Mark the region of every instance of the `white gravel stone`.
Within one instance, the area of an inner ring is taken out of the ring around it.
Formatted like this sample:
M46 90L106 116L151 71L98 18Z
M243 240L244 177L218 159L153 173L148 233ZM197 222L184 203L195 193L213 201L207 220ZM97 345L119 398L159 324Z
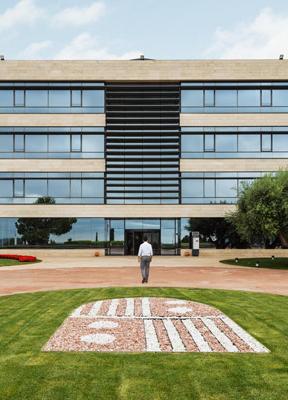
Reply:
M105 328L106 329L112 329L117 328L119 324L115 322L107 320L107 321L100 320L92 323L88 325L88 328L101 329Z
M176 307L172 308L169 308L168 311L171 312L179 314L186 314L188 312L192 311L192 309L187 307Z
M102 345L108 344L113 342L115 340L115 336L110 334L104 334L96 333L98 334L93 334L82 336L81 339L82 342L91 343Z

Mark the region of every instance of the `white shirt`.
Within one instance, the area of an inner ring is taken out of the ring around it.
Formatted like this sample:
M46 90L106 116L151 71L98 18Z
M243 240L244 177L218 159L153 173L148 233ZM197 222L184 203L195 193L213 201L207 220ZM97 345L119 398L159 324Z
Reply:
M153 250L151 244L147 242L145 242L141 244L139 248L138 255L139 257L146 256L153 256Z

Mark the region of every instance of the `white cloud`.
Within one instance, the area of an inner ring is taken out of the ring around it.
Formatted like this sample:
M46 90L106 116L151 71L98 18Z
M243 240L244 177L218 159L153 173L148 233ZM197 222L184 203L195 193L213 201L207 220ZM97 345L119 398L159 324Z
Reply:
M137 58L143 52L139 51L130 51L125 53L121 55L117 55L112 53L106 48L100 47L96 40L93 36L88 33L84 32L75 37L74 39L55 55L54 59L63 59L61 60L70 59L100 59L104 60L119 59L126 59Z
M53 16L52 20L52 24L59 26L57 27L68 26L79 26L86 25L90 23L94 22L100 18L105 13L106 7L103 2L93 2L90 6L86 7L69 7L61 10Z
M287 53L288 45L288 15L275 14L270 8L265 8L249 23L243 23L239 24L232 30L226 30L220 27L215 32L212 46L204 52L204 57L215 57L227 59L254 58L278 58L279 54Z
M47 58L44 54L41 58L41 53L45 50L46 50L52 47L52 43L49 39L44 41L38 42L34 42L30 44L23 50L19 53L19 57L25 59L30 59L34 57L38 58L36 59L43 58Z
M33 0L21 0L17 2L15 6L7 9L0 15L0 31L9 30L14 26L23 25L30 25L36 21L44 15L44 11L41 7L36 6Z

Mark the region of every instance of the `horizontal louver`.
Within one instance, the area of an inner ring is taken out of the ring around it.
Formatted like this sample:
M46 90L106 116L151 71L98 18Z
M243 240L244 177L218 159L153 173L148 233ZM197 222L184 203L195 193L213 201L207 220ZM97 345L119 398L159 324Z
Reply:
M179 203L179 94L179 84L106 84L106 200L108 204L123 203L130 204L137 203L144 204Z

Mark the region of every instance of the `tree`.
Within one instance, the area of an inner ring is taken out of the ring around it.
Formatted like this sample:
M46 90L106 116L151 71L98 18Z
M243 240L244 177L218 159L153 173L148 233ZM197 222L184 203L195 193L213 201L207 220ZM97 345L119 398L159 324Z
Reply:
M223 218L190 218L186 227L185 225L185 229L190 232L195 231L199 231L201 239L207 243L211 243L217 248L225 248L229 247L236 248L243 248L247 247L247 243L240 238L234 227L231 223L227 221ZM188 242L188 236L187 239Z
M250 244L257 243L267 247L278 239L282 246L288 248L288 171L279 171L274 175L268 174L259 179L254 180L251 185L243 183L237 205L237 210L227 216L227 221L232 223L242 239L247 240Z
M19 218L15 224L17 229L18 234L21 235L22 242L26 242L30 245L48 245L50 237L50 235L54 235L59 236L68 232L72 229L72 225L77 222L77 218ZM36 204L42 204L51 205L55 204L55 200L50 197L39 197L35 203Z

